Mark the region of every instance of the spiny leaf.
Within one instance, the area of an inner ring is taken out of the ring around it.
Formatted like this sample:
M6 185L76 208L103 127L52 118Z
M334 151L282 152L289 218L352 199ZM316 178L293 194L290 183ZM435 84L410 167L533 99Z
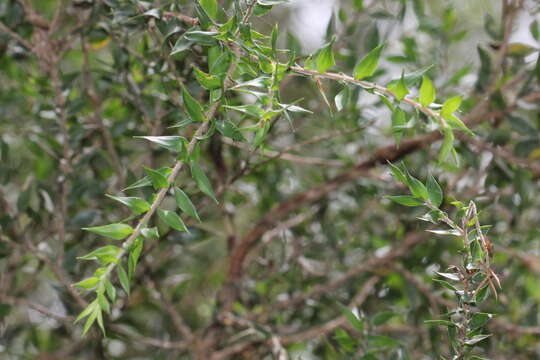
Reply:
M355 67L353 72L355 79L360 80L373 75L377 69L379 61L380 56L383 48L384 48L384 44L380 44L380 45L371 50Z
M111 238L117 240L121 240L133 233L133 228L126 224L118 223L114 223L114 224L85 228L83 230L89 231L97 234L103 236Z

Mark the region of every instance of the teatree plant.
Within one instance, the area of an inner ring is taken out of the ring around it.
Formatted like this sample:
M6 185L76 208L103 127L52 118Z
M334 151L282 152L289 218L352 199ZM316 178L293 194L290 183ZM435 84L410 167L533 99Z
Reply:
M3 340L0 351L14 358L118 358L277 359L298 358L343 359L498 358L529 359L538 357L538 217L540 60L537 46L517 43L515 35L527 33L540 42L539 24L530 15L540 14L540 6L532 0L447 1L443 0L336 0L319 46L307 49L301 31L312 29L297 21L324 1L289 7L281 0L39 0L0 1L0 328ZM428 222L427 233L417 218ZM474 199L467 204L452 199Z
M110 239L123 241L121 246L105 245L78 259L98 261L100 265L91 276L73 285L80 288L95 291L96 297L80 314L75 322L85 318L84 334L95 321L105 333L103 312L110 313L110 302L115 303L116 289L111 279L114 269L123 290L129 295L131 282L146 239L159 237L156 228L147 227L154 213L175 231L189 231L181 217L174 211L160 209L160 205L167 196L175 197L179 209L189 215L197 217L196 208L182 189L175 184L178 174L186 164L190 167L192 178L203 193L218 202L211 184L198 162L200 145L216 131L236 141L245 141L248 136L254 149L263 146L265 138L273 123L282 117L290 119L292 113L309 111L295 104L280 103L279 83L287 73L293 72L311 77L316 81L320 78L327 78L358 86L371 93L378 95L392 112L392 123L395 139L398 144L404 129L413 126L423 113L445 137L440 150L439 161L444 162L451 152L456 157L453 130L470 131L455 114L461 103L460 96L445 100L441 107L436 104L436 89L427 74L429 67L410 74L404 74L384 86L365 80L376 73L384 44L378 45L357 62L352 76L328 71L336 65L333 51L334 37L301 66L295 54L277 47L278 27L268 35L261 34L251 28L250 19L253 13L260 15L283 1L256 0L247 2L245 9L237 5L231 14L224 14L223 22L217 22L218 6L216 0L197 2L198 24L182 33L170 51L171 56L190 49L194 45L202 46L207 51L209 62L209 74L194 66L194 74L201 87L208 90L208 103L199 103L182 83L182 103L189 120L175 127L179 132L190 123L200 124L190 141L181 135L165 136L139 136L174 153L177 159L171 167L158 169L145 168L146 177L127 187L128 190L151 185L155 191L150 197L150 202L142 198L109 196L128 207L134 214L124 222L92 227L83 229ZM226 95L232 91L250 94L256 99L255 103L247 105L230 105ZM240 112L251 124L240 126L219 116L219 110ZM409 88L416 85L422 80L416 96L409 96ZM133 228L125 222L137 217ZM415 188L416 196L424 195L419 188Z

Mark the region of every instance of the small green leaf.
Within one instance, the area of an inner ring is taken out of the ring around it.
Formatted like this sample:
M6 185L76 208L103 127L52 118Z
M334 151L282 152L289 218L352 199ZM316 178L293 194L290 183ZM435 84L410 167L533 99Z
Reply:
M150 209L150 204L143 199L135 197L118 197L110 195L105 195L108 197L121 203L125 205L136 215L144 213Z
M394 178L400 182L406 185L409 183L405 174L400 168L393 164L389 162L387 162L390 169Z
M206 12L211 18L216 19L218 10L218 5L216 0L199 0L200 4Z
M458 110L461 104L462 100L461 96L454 96L454 97L447 99L443 104L443 106L441 110L441 116L446 119L447 118L453 114L454 112Z
M158 209L158 214L159 218L165 222L168 225L174 229L181 231L189 232L189 231L184 223L178 214L177 215L174 211L164 210Z
M201 221L195 207L185 192L183 192L180 188L176 187L174 189L175 198L177 206L184 212L188 215L198 220L199 221Z
M353 72L355 79L360 80L373 75L377 69L379 61L380 56L383 48L384 48L384 44L380 44L380 45L371 50L355 67Z
M395 140L396 144L399 145L404 130L403 127L407 123L406 114L401 108L397 107L393 110L392 117L392 127Z
M401 78L397 81L390 82L388 85L388 89L392 92L398 101L402 101L409 92L409 90L405 81L404 77L404 73L402 73Z
M427 188L425 186L422 182L408 174L407 175L407 183L410 190L412 194L416 197L424 200L428 200L429 197Z
M419 101L422 106L427 107L433 103L436 97L436 92L432 82L431 81L428 77L424 75L423 78L421 86L419 92Z
M110 300L114 303L116 298L116 289L107 278L105 281L105 286L106 292Z
M117 263L117 255L121 252L121 248L112 245L108 245L99 248L83 256L76 258L83 260L96 260L100 261L104 266L112 262Z
M396 347L401 345L399 342L389 337L381 335L371 335L366 337L369 345L373 347Z
M423 322L429 325L438 325L451 327L455 327L456 325L450 321L444 320L427 320Z
M216 128L222 135L230 138L236 141L238 141L242 142L246 140L242 133L241 132L232 122L226 120L216 121Z
M372 319L371 322L374 326L378 326L382 325L386 323L392 318L396 316L397 314L392 312L384 311L385 312L380 312L375 315Z
M187 228L182 220L175 212L171 211L158 209L158 215L160 219L161 219L167 224L171 227L179 231L188 232L189 232Z
M424 202L412 196L403 195L401 196L389 196L388 198L393 201L399 204L406 206L417 206L424 205Z
M141 237L137 237L136 241L134 243L131 247L129 252L128 263L128 277L130 281L135 271L138 260L143 248L144 242L143 238Z
M428 192L430 201L434 206L439 207L442 203L443 198L443 194L442 190L440 186L432 175L429 175L426 185Z
M453 129L464 131L466 133L471 136L475 136L474 132L471 131L459 118L454 115L449 115L446 120L448 125Z
M205 88L209 90L220 88L222 85L222 81L220 77L208 74L199 69L200 68L195 67L194 70L197 81Z
M191 171L192 175L196 182L200 190L211 198L217 203L218 203L214 192L211 184L209 180L201 168L197 164L192 162L191 165Z
M159 172L155 170L148 168L144 168L150 179L154 188L157 190L169 187L169 184L167 178Z
M73 286L83 288L85 289L89 289L93 288L99 283L100 279L96 277L90 277L72 285Z
M128 296L130 293L130 285L128 276L126 272L122 266L118 264L117 268L117 272L120 283L122 287Z
M126 224L118 223L113 223L115 224L85 228L83 230L89 231L97 234L103 236L117 240L121 240L133 233L133 228Z
M491 334L487 335L476 335L469 339L465 341L465 344L470 345L474 345L479 342L491 336Z
M182 94L184 105L188 114L193 120L199 122L203 122L207 120L204 114L202 106L192 97L186 89L183 89Z
M171 151L176 152L181 152L183 149L183 145L186 139L181 136L135 136L135 138L139 138L147 140L155 143Z
M322 47L318 53L316 60L317 70L321 73L325 73L329 69L335 65L335 61L332 49L333 44L334 40L326 44Z
M439 162L444 162L450 153L453 148L454 135L451 129L446 128L442 130L444 135L443 143L440 149L438 159Z
M141 233L145 238L150 239L156 240L159 239L159 235L157 227L152 227L154 228L143 228L141 231Z
M93 307L91 312L88 317L83 328L83 336L87 333L99 314L101 313L101 310L96 301L96 306Z
M362 332L363 332L364 328L363 320L359 318L347 307L339 303L338 304L338 305L341 310L341 311L348 321L357 331Z
M434 282L438 283L444 287L457 293L458 289L449 283L443 280L437 279L433 279Z
M78 321L79 321L92 313L97 306L99 306L97 302L97 299L96 299L93 301L88 305L86 307L78 316L74 322L75 325Z
M487 323L493 316L493 315L489 313L475 312L472 317L469 323L469 327L471 330L475 330L480 328L487 324Z

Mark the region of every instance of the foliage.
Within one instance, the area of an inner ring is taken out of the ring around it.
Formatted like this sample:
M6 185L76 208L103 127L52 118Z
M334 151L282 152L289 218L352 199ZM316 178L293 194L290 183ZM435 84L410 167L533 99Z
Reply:
M339 359L432 359L533 358L537 355L539 289L535 276L539 271L536 191L538 184L540 60L536 47L509 41L525 10L537 14L539 5L520 0L485 1L499 17L486 13L483 28L475 25L476 3L413 0L339 1L328 25L320 48L307 54L293 28L277 20L292 9L285 0L191 1L82 0L73 2L12 0L0 4L0 195L0 320L5 328L3 349L9 358L120 358L275 359L302 358ZM538 23L533 21L527 31L538 42ZM418 219L428 222L427 232L419 228ZM415 37L408 31L413 16Z

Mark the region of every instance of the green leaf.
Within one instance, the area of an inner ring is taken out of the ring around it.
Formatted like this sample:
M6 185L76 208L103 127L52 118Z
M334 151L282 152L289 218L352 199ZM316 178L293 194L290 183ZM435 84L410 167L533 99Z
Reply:
M107 278L105 281L105 286L106 292L110 300L114 303L116 298L116 289Z
M137 181L121 191L124 191L131 190L142 187L148 186L152 186L152 182L150 178L150 177L147 176ZM164 167L159 169L156 171L166 178L168 178L172 172L172 169L168 167Z
M72 285L73 286L82 288L87 289L91 289L93 288L99 283L100 279L96 277L90 277Z
M446 120L447 124L453 129L460 130L465 132L471 136L475 136L475 135L459 118L454 115L449 115Z
M108 245L99 248L83 256L77 257L77 259L86 260L96 260L100 261L104 266L112 262L117 263L117 255L121 252L121 248L112 245Z
M134 231L132 227L126 224L118 223L113 223L115 224L85 228L83 230L89 231L105 237L111 238L117 240L121 240L125 238L130 235Z
M431 280L437 283L438 283L444 287L457 293L458 289L449 283L443 280L437 279L433 279Z
M417 206L424 205L424 202L412 196L402 195L400 196L389 196L388 198L393 201L399 204L406 206Z
M409 183L405 174L400 168L393 164L388 161L388 167L389 165L391 171L394 178L400 182L406 185Z
M192 175L196 182L198 187L201 191L207 195L217 203L218 203L214 192L211 184L205 173L203 171L197 163L191 162L191 171Z
M197 81L205 88L209 90L220 88L222 85L222 81L220 77L208 74L199 69L200 68L195 67L194 70Z
M182 220L175 212L171 211L158 209L158 215L160 219L161 219L167 224L171 227L179 231L188 232L189 232L187 228Z
M136 215L138 215L147 212L150 208L150 204L143 199L135 197L118 197L110 195L105 195L108 197L121 203L125 205Z
M117 269L117 273L120 283L122 287L128 296L130 293L130 284L128 276L126 272L122 266L118 264Z
M218 10L218 5L216 0L199 0L199 3L211 18L216 19Z
M325 73L329 69L335 65L335 61L332 49L333 44L334 40L326 44L322 47L318 53L316 60L317 70L321 73Z
M493 315L489 313L475 312L472 317L469 323L469 327L471 330L475 330L480 328L487 324L487 323L493 316Z
M155 170L148 168L144 168L149 177L154 188L154 189L158 190L162 188L168 188L169 184L167 178L159 172Z
M436 92L432 82L431 81L428 77L424 75L423 78L421 86L419 92L419 101L422 106L427 107L433 103L436 97Z
M360 80L373 75L377 69L379 61L380 56L383 48L384 48L384 44L380 44L380 45L371 50L355 67L353 72L355 79Z
M154 228L143 228L141 231L141 233L145 238L150 239L156 240L159 239L159 235L157 227L152 227Z
M75 324L79 321L92 313L97 306L99 306L99 305L96 298L94 301L93 301L89 304L86 307L78 316L75 320L74 323Z
M429 325L438 325L451 327L455 327L456 325L450 321L444 320L427 320L423 322Z
M455 111L457 111L461 104L462 100L461 96L454 96L454 97L447 99L443 104L443 106L441 110L441 116L446 119L447 118L452 115Z
M371 335L366 337L369 345L373 347L396 347L401 345L399 342L389 337L381 335Z
M182 191L179 187L175 187L174 190L175 198L177 206L184 212L188 215L198 220L199 221L201 221L195 207L185 192Z
M445 128L443 131L444 138L439 153L438 160L440 163L444 162L450 153L453 148L454 135L451 129Z
M371 323L372 321L373 326L378 326L382 325L386 323L392 318L396 316L397 314L392 312L384 311L385 312L380 312L378 313L373 317Z
M416 197L424 200L428 200L429 197L427 189L423 183L409 174L407 172L407 183L410 190L412 194Z
M409 90L406 83L404 78L404 74L402 73L400 80L396 81L390 82L387 87L394 95L398 101L402 101L409 92Z
M137 237L137 238L134 243L131 247L129 252L128 263L128 279L131 280L134 272L135 272L136 267L138 260L143 248L144 242L142 237Z
M135 138L139 138L147 140L155 143L171 151L176 152L181 152L183 149L183 145L187 139L181 136L135 136Z
M348 321L357 331L362 332L364 328L363 319L358 318L350 309L342 304L338 303L338 305L341 310L341 311Z
M202 106L192 97L186 89L183 89L182 94L184 105L188 114L193 120L199 122L203 122L207 120L204 114Z
M83 336L87 333L99 314L101 313L101 310L96 301L96 306L93 307L91 312L88 317L83 328Z
M400 141L404 130L403 128L405 125L407 121L406 116L406 114L401 108L397 107L393 110L392 117L392 127L395 140L396 144L399 146Z
M242 133L241 132L232 122L226 120L216 121L216 128L222 135L230 138L236 141L244 142L246 140Z
M438 208L442 203L443 198L443 194L442 190L440 186L432 175L429 175L426 185L428 191L429 199L432 204Z
M476 335L469 339L465 341L465 344L470 345L474 345L479 342L491 336L491 334L487 335Z

